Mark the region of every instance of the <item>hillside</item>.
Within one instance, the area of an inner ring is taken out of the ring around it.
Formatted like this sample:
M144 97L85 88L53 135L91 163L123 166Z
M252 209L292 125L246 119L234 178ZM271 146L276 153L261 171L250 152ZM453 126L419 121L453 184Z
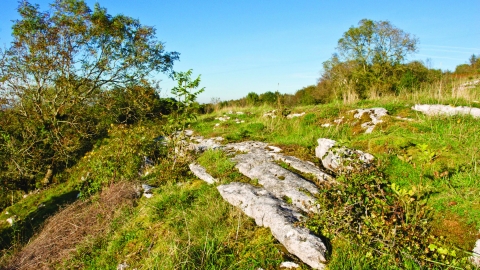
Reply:
M468 98L457 98L446 91L439 97L429 93L407 96L390 96L373 100L363 100L349 104L334 102L322 105L287 108L276 108L265 106L225 108L199 117L191 126L193 136L222 137L220 144L248 141L259 141L281 149L281 154L312 162L317 167L335 176L343 185L337 186L325 185L283 163L279 165L313 182L322 192L316 197L324 212L306 215L309 219L298 225L308 228L328 242L327 269L395 269L428 267L441 269L451 267L473 269L468 260L480 230L480 205L478 199L480 191L479 151L480 131L479 119L469 115L427 115L411 108L416 104L441 104L479 108L480 87L468 88ZM2 212L0 216L0 231L2 247L1 267L15 269L64 268L114 269L277 269L283 261L295 261L303 270L309 267L287 251L270 233L270 229L258 226L238 208L224 201L215 187L200 180L190 172L188 165L196 161L222 184L240 182L263 186L240 173L229 155L221 150L187 151L185 155L177 155L183 141L166 141L158 137L161 123L146 122L133 125L112 125L106 137L102 139L75 165L54 178L52 186L36 190ZM331 138L344 146L372 154L375 158L375 170L359 174L344 174L327 170L315 153L318 138ZM362 217L347 211L349 202L333 201L330 195L338 193L365 203L374 214ZM385 108L387 113L369 134L365 132L372 117L365 115L355 118L359 108ZM402 220L384 219L385 224L370 225L378 221L375 214L390 209L395 204ZM348 230L351 224L363 224L368 229L354 237ZM387 192L387 204L367 200L378 196L379 192ZM395 247L378 246L377 242L389 243L390 239L398 242ZM379 236L378 232L388 232L393 226L399 234ZM373 184L379 188L366 188Z

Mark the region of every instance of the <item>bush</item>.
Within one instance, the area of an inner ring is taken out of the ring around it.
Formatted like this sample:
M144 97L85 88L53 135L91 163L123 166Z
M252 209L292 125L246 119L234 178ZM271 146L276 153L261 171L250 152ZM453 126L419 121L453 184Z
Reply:
M456 259L457 254L454 249L444 247L443 243L432 234L430 225L431 215L430 211L426 206L426 200L429 190L415 187L410 190L400 189L394 184L389 184L378 170L372 170L368 172L338 176L340 184L334 185L327 189L322 190L318 198L320 204L324 210L310 219L307 224L310 229L328 238L341 237L365 250L366 257L376 258L381 257L400 268L406 267L403 263L414 261L421 267L432 267L435 261L440 261L455 265L460 262Z

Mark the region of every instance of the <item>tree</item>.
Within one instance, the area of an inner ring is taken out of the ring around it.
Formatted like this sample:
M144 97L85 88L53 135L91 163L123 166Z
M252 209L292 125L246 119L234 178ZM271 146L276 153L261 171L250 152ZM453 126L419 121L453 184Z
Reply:
M274 93L270 91L264 93L259 95L259 100L264 103L267 104L272 105L276 103L278 98L276 93Z
M346 62L353 61L360 67L352 74L356 83L355 87L357 92L361 97L365 97L367 91L373 90L382 92L395 90L395 85L398 75L398 68L404 61L407 55L416 52L418 40L413 36L394 26L388 21L375 21L364 19L359 22L358 27L352 27L344 33L341 39L339 39L337 49L340 52L338 57L341 62Z
M344 60L355 60L362 64L365 70L367 65L380 64L382 65L387 64L392 65L402 63L408 54L416 52L418 40L413 36L394 26L388 21L374 21L366 19L362 19L359 23L358 27L351 27L338 42L338 49Z
M258 94L254 92L249 92L251 93L248 93L246 97L246 101L248 105L253 105L257 104L260 100L260 99Z
M174 61L179 59L178 52L165 52L163 44L156 39L154 27L141 25L138 20L122 15L112 16L97 3L92 11L83 0L56 0L51 6L50 11L41 12L38 5L33 5L24 0L19 3L18 11L21 17L13 26L13 41L10 47L0 53L0 96L6 101L8 109L3 111L2 126L7 127L0 132L8 139L3 141L1 147L11 155L7 170L9 179L30 179L46 171L46 182L57 168L64 166L76 158L88 139L99 133L94 110L102 92L117 88L132 88L138 85L144 85L153 73L158 72L171 73Z

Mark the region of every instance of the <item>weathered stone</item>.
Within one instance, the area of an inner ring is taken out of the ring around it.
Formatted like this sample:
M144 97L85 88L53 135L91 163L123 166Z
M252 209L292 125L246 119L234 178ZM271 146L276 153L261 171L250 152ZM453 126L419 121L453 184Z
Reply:
M327 250L325 245L320 238L312 234L308 229L295 225L295 223L302 220L303 216L292 206L275 197L269 192L263 188L254 187L248 184L235 182L227 185L221 185L217 187L222 197L231 204L240 208L245 214L254 219L257 225L270 228L273 236L291 253L295 255L305 263L315 269L324 269L325 255Z
M299 159L293 156L286 156L279 154L270 154L275 160L284 162L291 166L295 169L303 173L312 174L319 182L327 181L332 183L335 182L334 178L328 174L319 169L318 167L314 165Z
M480 240L479 238L476 242L476 244L472 252L473 252L472 256L470 258L472 262L476 267L480 267Z
M470 114L472 116L476 118L480 118L480 108L467 107L463 106L454 107L454 106L435 104L437 105L423 105L417 104L412 107L413 110L422 112L423 113L427 115L446 115L450 116L459 114L462 115L466 115Z
M292 172L280 166L274 162L274 155L277 159L281 159L281 155L272 151L269 150L268 144L261 142L245 142L230 144L226 145L226 149L231 149L247 153L236 155L232 160L236 162L236 168L243 174L253 180L255 180L278 198L283 198L290 201L295 206L307 212L314 212L318 211L313 195L318 193L318 189L315 184ZM300 168L308 168L307 163L300 167L300 159L284 158L295 164Z
M476 79L478 80L468 81L458 86L454 91L461 92L466 90L475 88L476 86L480 84L480 79Z
M125 270L130 266L125 262L121 263L117 265L117 270Z
M155 188L146 184L142 184L141 187L142 185L143 192L143 196L147 198L151 198L153 195L152 190Z
M301 267L297 264L293 262L285 261L287 262L282 262L279 267L281 268L279 269L296 269Z
M371 166L373 164L374 156L368 153L365 153L359 150L355 150L347 148L343 146L337 146L336 141L329 139L324 138L320 138L318 141L318 145L315 150L316 156L321 159L323 166L328 169L338 174L344 172L360 171Z
M209 184L213 184L219 181L216 180L216 179L206 172L206 169L200 165L195 163L193 163L189 165L189 167L193 174L199 178L200 179L208 183Z
M288 119L290 119L303 116L304 114L305 116L305 112L301 112L303 113L290 114L285 117Z
M372 108L368 109L361 109L353 110L355 118L360 119L366 113L372 121L365 122L361 124L361 128L365 129L365 133L371 133L374 129L377 124L383 122L381 119L384 116L388 114L387 110L383 108Z
M276 110L272 110L272 111L267 112L263 114L263 117L267 117L276 118L277 114L276 116Z
M241 173L253 180L257 180L262 186L277 197L286 199L294 205L307 212L316 212L317 210L315 203L315 198L311 195L319 193L317 187L312 183L291 172L272 162L271 158L258 152L252 152L245 154L238 155L232 159L237 162L236 167Z
M230 116L224 115L224 116L216 118L218 120L224 122L230 119Z
M189 147L190 150L194 150L196 152L203 152L209 149L218 149L223 147L220 142L223 141L223 137L217 137L206 139L205 140L202 136L198 136L194 138L193 137L192 141L196 141L197 143L190 142Z

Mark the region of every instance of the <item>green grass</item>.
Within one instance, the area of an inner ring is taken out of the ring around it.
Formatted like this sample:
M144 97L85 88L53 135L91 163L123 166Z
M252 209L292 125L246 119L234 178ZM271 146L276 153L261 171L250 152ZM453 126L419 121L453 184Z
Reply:
M199 180L187 179L183 185L172 184L166 184L155 190L153 197L149 199L143 198L139 201L139 205L130 213L124 216L128 221L123 226L116 228L96 245L80 249L74 258L65 263L64 267L79 266L84 269L107 269L114 268L120 263L125 262L133 268L142 269L256 269L260 267L267 269L275 269L283 259L283 253L280 248L267 229L257 227L252 220L248 218L237 209L231 206L223 200L216 189L209 186Z
M264 112L272 109L268 107L252 108L228 108L234 111L239 110L252 112L244 118L244 124L222 123L220 128L214 126L218 121L203 122L203 119L213 119L224 112L200 117L199 122L192 127L197 131L197 126L204 136L225 136L229 141L258 140L285 147L286 153L312 161L317 139L323 137L334 139L345 145L374 154L388 181L405 190L428 190L427 207L432 208L434 221L432 224L435 235L444 237L446 243L465 251L471 250L480 230L480 204L476 202L480 192L480 158L478 142L480 141L480 123L471 116L459 116L447 117L443 116L431 117L412 110L411 106L417 103L424 103L463 105L472 105L473 103L460 97L432 95L426 92L413 95L362 101L347 105L336 103L316 106L296 107L293 112L307 112L303 117L291 119L262 117ZM372 258L366 258L364 252L353 251L349 248L332 255L331 269L378 269L379 265L389 265L389 258L382 262ZM355 108L385 107L391 115L384 118L384 122L376 127L373 133L366 135L348 112ZM327 128L319 126L324 123L330 123L343 116L346 122ZM250 132L249 126L262 123L265 128L256 132ZM413 261L402 264L406 267L411 264L411 269L417 269ZM398 120L396 116L413 119L413 121ZM470 92L474 97L478 97L478 93ZM215 169L208 170L215 174ZM438 269L445 268L439 264ZM205 162L206 167L210 162Z
M115 269L119 263L125 262L133 269L276 269L283 260L294 260L271 235L268 229L257 227L253 221L236 208L223 201L215 187L199 181L189 171L187 164L198 157L185 157L174 164L153 141L160 131L158 124L132 126L112 126L108 137L102 140L75 165L53 179L55 184L21 200L0 214L0 245L3 250L1 261L5 261L28 242L49 216L53 215L64 205L76 200L79 191L85 199L91 197L110 183L124 180L156 186L152 199L140 198L134 207L119 210L122 214L111 223L106 234L96 238L86 237L77 248L71 258L61 263L56 268ZM305 116L291 119L262 117L264 113L275 108L267 106L240 108L226 108L208 115L202 115L192 126L196 133L207 137L222 136L228 142L258 140L282 147L285 153L320 164L314 153L318 138L331 138L344 144L373 154L387 181L402 190L426 190L426 207L433 210L432 233L456 252L459 260L467 254L463 252L471 250L480 228L480 151L480 121L469 116L430 117L409 109L416 103L433 103L474 106L479 107L480 91L478 86L461 95L444 86L439 90L434 86L415 93L405 92L397 96L361 101L349 104L337 102L321 105L289 108L293 113L305 112ZM382 256L340 236L330 239L333 248L328 265L328 269L398 269L390 253ZM221 151L208 150L196 160L222 183L237 181L258 184L239 173L228 155ZM384 106L391 114L370 134L363 134L359 121L354 120L349 110ZM156 165L148 169L149 175L139 177L138 172L143 156L152 156ZM416 259L404 256L403 269L419 269ZM17 226L10 227L4 220L13 215L17 215ZM214 119L230 112L234 112L226 123ZM448 268L440 258L435 265L438 269ZM332 122L344 116L344 122L338 125ZM410 118L414 121L397 120L396 116ZM334 124L329 127L320 127L326 123ZM245 121L237 124L234 119Z

